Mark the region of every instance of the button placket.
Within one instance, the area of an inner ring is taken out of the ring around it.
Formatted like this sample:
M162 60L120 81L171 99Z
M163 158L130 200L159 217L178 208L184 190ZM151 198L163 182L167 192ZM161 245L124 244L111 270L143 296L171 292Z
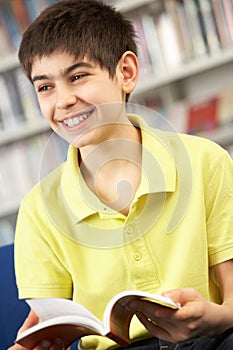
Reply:
M125 241L125 249L126 257L128 261L129 265L129 269L131 277L135 284L139 288L148 285L156 287L158 286L158 279L153 266L146 242L144 236L140 236L139 230L137 226L132 224L128 224L124 229Z

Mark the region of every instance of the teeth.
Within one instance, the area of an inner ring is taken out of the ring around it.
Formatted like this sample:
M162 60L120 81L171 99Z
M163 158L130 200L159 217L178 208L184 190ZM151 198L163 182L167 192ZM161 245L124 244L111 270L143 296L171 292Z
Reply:
M64 121L64 124L68 126L68 127L72 127L77 125L84 120L85 120L89 117L90 113L86 113L82 115L81 115L78 117L68 119Z

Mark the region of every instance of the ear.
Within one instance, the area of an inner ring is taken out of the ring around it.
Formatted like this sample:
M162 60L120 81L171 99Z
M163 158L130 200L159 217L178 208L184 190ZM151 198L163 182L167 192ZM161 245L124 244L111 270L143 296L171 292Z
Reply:
M139 65L138 60L136 56L133 52L129 51L126 51L121 57L118 63L118 71L120 74L120 78L122 82L122 91L126 94L130 94L134 89L136 85L138 77L139 71Z

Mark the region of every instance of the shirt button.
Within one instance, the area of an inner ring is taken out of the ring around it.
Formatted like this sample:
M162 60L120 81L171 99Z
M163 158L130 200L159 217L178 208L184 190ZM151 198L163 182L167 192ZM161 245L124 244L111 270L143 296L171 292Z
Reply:
M132 226L128 226L126 230L128 234L131 234L133 231L133 227Z
M134 259L137 261L141 260L142 256L140 252L136 252L134 255Z

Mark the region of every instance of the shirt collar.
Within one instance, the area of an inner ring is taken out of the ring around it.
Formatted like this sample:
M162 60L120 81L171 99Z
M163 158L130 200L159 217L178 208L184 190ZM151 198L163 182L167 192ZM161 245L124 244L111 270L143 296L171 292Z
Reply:
M133 124L141 129L142 139L142 181L136 193L136 198L139 198L142 194L157 192L170 192L175 190L176 184L176 168L170 147L166 137L166 133L151 128L146 124L144 120L135 115L129 115L129 119ZM112 216L110 217L122 218L123 215L105 206L91 190L87 186L82 176L78 163L78 149L70 145L68 152L67 160L63 167L61 178L61 189L67 207L71 212L72 221L76 223L98 212L101 218Z

